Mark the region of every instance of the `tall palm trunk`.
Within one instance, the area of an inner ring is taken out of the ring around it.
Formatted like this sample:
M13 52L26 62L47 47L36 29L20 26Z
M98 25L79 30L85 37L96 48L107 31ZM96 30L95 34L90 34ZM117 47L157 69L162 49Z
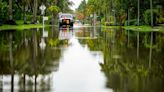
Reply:
M151 16L151 25L153 28L154 23L153 25L153 7L152 0L150 0L150 4Z
M28 23L26 21L26 5L24 3L23 8L23 14L24 24Z
M9 0L9 20L13 20L12 7L12 0Z
M36 23L37 12L38 8L38 0L34 0L34 4L33 13L33 18L32 22L35 23Z
M56 14L52 12L52 17L51 22L52 20L52 25L56 24L55 23L55 20ZM52 5L57 5L58 4L58 0L54 0L54 2L52 2Z
M56 24L55 23L55 18L53 17L55 17L54 13L52 13L52 17L51 22L52 20L52 25Z
M138 23L138 27L140 24L140 0L138 0L138 22L137 20Z

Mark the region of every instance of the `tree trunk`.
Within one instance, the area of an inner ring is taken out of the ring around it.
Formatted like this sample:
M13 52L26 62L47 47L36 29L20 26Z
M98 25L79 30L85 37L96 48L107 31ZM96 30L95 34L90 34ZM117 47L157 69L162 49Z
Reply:
M52 25L55 25L55 20L56 14L52 12L52 17L51 21ZM52 2L52 5L57 5L58 4L58 0L54 0L54 2Z
M10 39L9 43L10 41L9 46L9 57L11 70L11 92L14 92L14 66L13 55L13 51L12 53L13 50L12 45L13 47L12 42L13 38L13 34L11 32L9 35L9 41Z
M129 23L130 19L130 11L128 7L128 26L130 26L130 21Z
M34 4L33 13L33 18L32 22L35 23L36 23L37 19L36 20L37 14L37 12L38 8L37 10L38 6L38 0L34 0Z
M51 22L53 26L55 23L55 17L53 12L52 14L52 19Z
M153 28L153 7L152 0L150 0L150 4L151 14L151 25Z
M140 19L140 0L138 0L138 26L140 25L140 21L139 23Z
M12 0L9 0L9 20L13 20L12 7Z
M23 16L24 24L27 24L26 19L26 5L23 5Z

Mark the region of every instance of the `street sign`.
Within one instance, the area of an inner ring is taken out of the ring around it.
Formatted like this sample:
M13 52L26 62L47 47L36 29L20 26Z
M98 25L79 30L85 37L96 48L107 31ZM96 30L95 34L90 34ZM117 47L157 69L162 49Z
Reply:
M46 6L42 4L39 8L40 10L44 11L46 8Z
M48 20L48 17L43 17L43 20Z
M39 8L41 11L42 16L43 15L46 8L46 7L43 3Z

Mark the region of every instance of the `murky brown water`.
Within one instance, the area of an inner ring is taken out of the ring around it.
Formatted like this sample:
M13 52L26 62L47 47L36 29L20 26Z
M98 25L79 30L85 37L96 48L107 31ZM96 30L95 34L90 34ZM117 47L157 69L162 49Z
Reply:
M23 30L19 31L15 30L9 31L0 31L0 92L163 92L164 78L164 58L163 54L164 50L164 34L161 32L140 32L127 30L117 29L98 28L84 27L76 28L72 30L68 29L60 29L53 27L44 29L47 31L40 29Z

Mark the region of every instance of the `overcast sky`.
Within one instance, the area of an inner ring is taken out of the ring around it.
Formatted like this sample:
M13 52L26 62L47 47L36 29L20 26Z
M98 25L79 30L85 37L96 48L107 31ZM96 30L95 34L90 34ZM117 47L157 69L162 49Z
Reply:
M78 7L81 2L82 1L84 0L69 0L75 3L73 4L75 5L71 6L71 9L75 10L77 7L78 9ZM86 0L86 1L87 1L88 0Z

